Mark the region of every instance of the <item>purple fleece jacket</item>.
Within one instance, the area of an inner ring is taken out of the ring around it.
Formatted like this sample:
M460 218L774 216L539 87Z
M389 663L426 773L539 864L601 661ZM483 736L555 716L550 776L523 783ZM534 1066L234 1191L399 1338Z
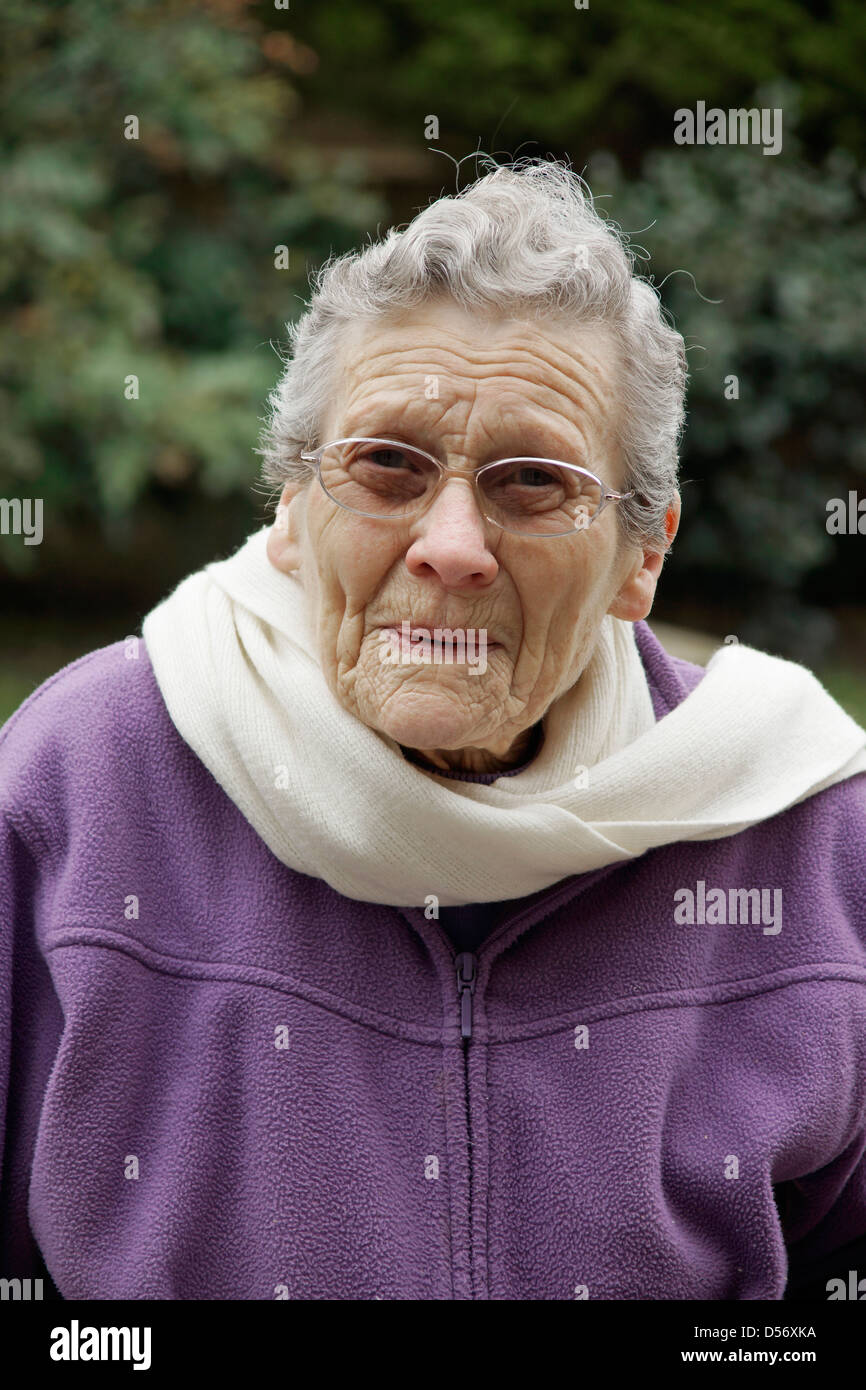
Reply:
M458 961L442 926L422 911L356 902L277 861L171 724L142 642L135 660L119 642L70 664L27 699L0 734L0 1121L0 1275L14 1279L46 1273L64 1299L782 1299L791 1274L846 1264L843 1246L866 1233L866 775L848 780L735 837L662 847L627 863L576 876L511 905L478 951ZM727 925L675 923L675 893L716 889L782 889L781 931L767 930L765 918ZM703 671L671 658L642 623L637 638L659 718L684 699Z

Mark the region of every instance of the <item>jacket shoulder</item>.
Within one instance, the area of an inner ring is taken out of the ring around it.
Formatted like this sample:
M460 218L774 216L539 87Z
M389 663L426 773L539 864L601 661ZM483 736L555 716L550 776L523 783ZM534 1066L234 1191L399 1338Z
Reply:
M822 855L832 858L841 872L849 871L860 905L860 911L866 922L866 899L863 894L862 881L866 856L866 771L857 773L818 792L796 806L811 807L816 812L810 843L810 855L820 860Z
M39 686L0 728L0 809L12 818L42 819L60 806L74 810L74 795L122 776L153 742L161 722L169 720L142 639L128 638L93 651L70 663Z
M634 623L634 635L649 687L656 719L660 719L677 707L697 686L706 673L705 667L672 655L667 650L645 620Z

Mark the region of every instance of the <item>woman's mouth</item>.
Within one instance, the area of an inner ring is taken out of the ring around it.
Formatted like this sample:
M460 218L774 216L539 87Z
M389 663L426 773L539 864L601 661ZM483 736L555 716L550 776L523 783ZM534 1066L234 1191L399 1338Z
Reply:
M463 627L426 626L413 622L404 621L398 626L386 626L380 630L383 644L393 655L388 658L414 664L464 664L476 665L480 654L486 654L501 647L501 643L489 639L486 628Z

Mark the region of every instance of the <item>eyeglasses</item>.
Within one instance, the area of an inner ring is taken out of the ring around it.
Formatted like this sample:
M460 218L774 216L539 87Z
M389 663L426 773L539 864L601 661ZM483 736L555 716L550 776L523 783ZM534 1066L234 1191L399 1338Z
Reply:
M626 500L635 494L611 492L600 479L580 466L543 458L517 457L493 461L476 470L448 468L424 450L394 440L354 437L333 441L312 452L301 453L300 458L315 468L322 488L331 499L346 510L381 521L404 521L427 509L450 475L471 480L483 517L503 530L521 535L542 536L566 535L589 528L610 501Z

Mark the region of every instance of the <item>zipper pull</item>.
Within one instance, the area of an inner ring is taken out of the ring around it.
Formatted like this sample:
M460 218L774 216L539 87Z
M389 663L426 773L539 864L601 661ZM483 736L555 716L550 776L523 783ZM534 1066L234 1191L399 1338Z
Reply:
M475 990L477 971L477 963L476 956L470 952L462 952L456 958L457 978L460 1006L461 1035L465 1040L472 1036L472 996Z

